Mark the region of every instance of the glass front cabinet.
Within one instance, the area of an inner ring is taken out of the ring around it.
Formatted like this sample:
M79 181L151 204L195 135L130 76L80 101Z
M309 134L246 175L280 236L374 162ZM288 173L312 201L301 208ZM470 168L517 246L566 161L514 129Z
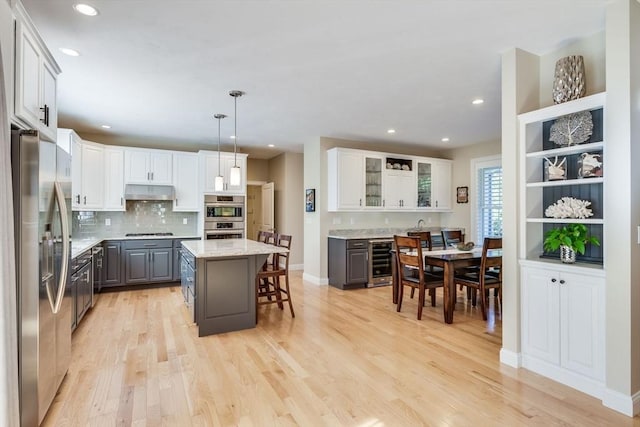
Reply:
M382 185L383 179L382 175L383 167L383 161L382 157L364 156L365 172L365 208L383 208L383 189Z

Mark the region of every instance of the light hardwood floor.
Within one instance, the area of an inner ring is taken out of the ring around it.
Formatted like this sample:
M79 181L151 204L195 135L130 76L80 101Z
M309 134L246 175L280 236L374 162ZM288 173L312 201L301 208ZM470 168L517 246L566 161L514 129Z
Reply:
M628 418L603 407L600 401L525 370L516 370L499 364L501 322L493 317L486 324L477 310L466 306L461 291L453 325L443 324L441 293L436 308L426 305L421 322L416 320L416 301L405 296L402 314L395 311L389 287L346 291L304 283L299 272L292 273L293 302L297 318L292 319L288 310L281 311L274 305L260 307L258 328L198 339L196 327L188 322L179 286L104 293L73 335L72 361L69 372L45 420L45 426L269 426L273 425L330 426L527 426L531 425L614 426L640 426L640 420Z

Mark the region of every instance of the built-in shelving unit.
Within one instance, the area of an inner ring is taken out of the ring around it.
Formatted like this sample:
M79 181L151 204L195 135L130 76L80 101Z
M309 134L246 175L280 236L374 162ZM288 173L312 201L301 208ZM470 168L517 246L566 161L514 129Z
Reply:
M605 95L602 93L519 115L520 132L522 184L520 194L521 218L524 235L521 240L520 259L537 260L544 259L555 260L559 257L557 253L545 253L543 247L544 235L550 229L563 224L572 223L581 223L587 225L589 232L603 242L604 206L603 190L606 171L605 163L604 114ZM588 140L583 143L560 147L550 140L551 126L562 116L585 111L591 112L593 125L592 134ZM585 219L564 218L562 219L545 217L546 208L563 197L573 197L577 199L590 201L593 216ZM581 159L590 155L601 159L600 176L582 177ZM588 245L586 253L578 257L578 261L603 265L603 255L602 246ZM549 166L549 161L563 162L564 179L551 179L545 169Z

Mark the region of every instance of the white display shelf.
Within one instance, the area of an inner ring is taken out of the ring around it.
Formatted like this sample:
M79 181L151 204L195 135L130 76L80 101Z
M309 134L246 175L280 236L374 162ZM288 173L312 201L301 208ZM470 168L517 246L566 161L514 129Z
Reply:
M604 141L591 143L574 145L567 147L560 147L560 148L531 152L526 154L526 158L548 158L558 156L568 155L586 152L603 150L604 145Z
M552 218L528 217L526 220L527 223L570 223L593 224L604 224L604 220L602 219L586 218L588 219L564 218Z
M528 188L551 187L563 186L568 185L579 185L600 184L604 183L604 178L584 178L580 179L575 179L561 180L538 182L539 181L527 183L526 185Z

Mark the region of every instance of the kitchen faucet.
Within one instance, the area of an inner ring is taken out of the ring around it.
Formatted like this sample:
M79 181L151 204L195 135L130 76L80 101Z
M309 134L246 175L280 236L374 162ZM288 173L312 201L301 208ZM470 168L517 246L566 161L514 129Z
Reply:
M422 229L425 222L423 219L419 219L417 223L417 227L415 228Z

